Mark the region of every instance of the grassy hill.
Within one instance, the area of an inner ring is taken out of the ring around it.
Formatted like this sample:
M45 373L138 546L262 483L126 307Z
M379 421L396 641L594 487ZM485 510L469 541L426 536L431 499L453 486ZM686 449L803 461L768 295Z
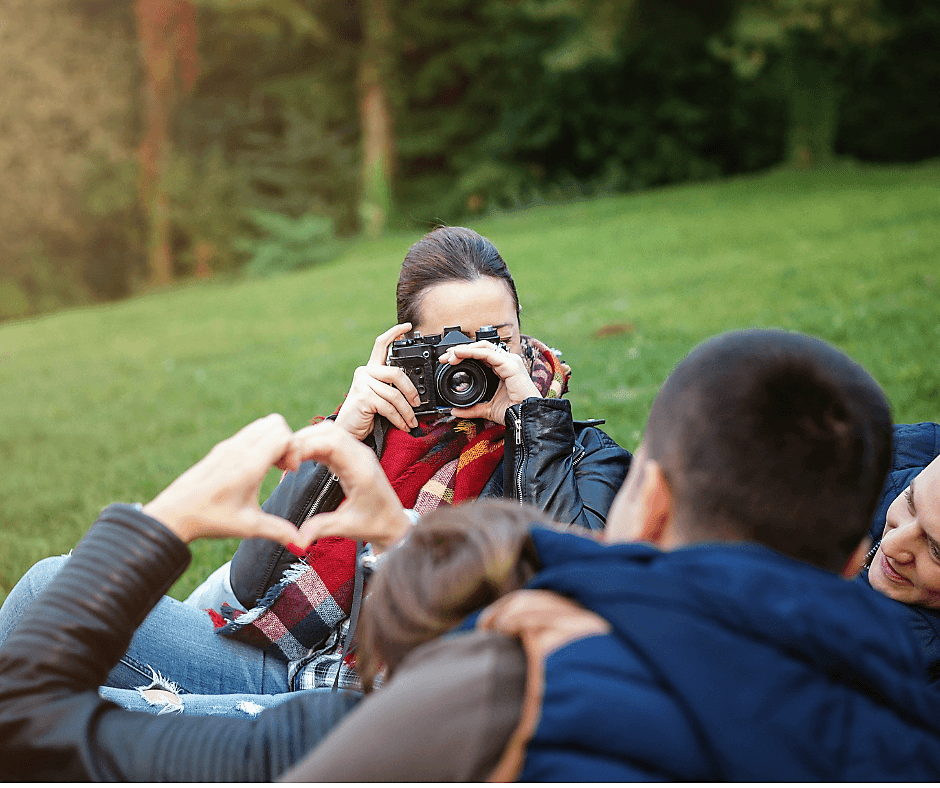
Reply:
M608 433L633 450L659 383L694 344L720 331L749 326L781 327L820 335L859 359L885 387L899 421L940 421L940 162L908 168L846 168L818 174L780 173L551 206L488 217L472 226L495 242L515 275L523 309L523 330L562 350L574 372L569 396L576 416L606 418ZM194 284L115 304L0 325L0 599L35 560L73 548L103 506L114 500L147 501L215 443L255 417L277 410L295 427L336 409L356 368L367 359L374 337L395 322L394 290L399 264L416 235L392 235L374 243L360 243L331 265L267 280L216 281ZM192 567L173 589L181 598L235 550L232 541L196 544ZM272 490L278 473L270 473L263 492Z

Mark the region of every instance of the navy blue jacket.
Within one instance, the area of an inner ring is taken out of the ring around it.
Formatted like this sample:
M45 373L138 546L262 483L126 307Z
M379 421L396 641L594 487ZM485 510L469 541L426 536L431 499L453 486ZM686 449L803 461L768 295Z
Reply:
M755 545L701 545L664 553L642 544L606 545L572 535L536 528L532 535L544 568L529 585L567 595L612 623L612 633L582 638L552 653L545 662L545 691L538 728L527 749L521 780L863 781L934 780L940 775L940 695L924 683L925 657L908 624L904 607L862 586Z
M893 455L891 468L871 525L871 534L874 544L880 541L885 524L887 510L891 504L909 484L912 479L940 454L940 424L925 422L921 423L894 425ZM940 611L911 606L907 608L908 621L927 656L929 680L940 687ZM859 576L859 582L868 585L867 570Z

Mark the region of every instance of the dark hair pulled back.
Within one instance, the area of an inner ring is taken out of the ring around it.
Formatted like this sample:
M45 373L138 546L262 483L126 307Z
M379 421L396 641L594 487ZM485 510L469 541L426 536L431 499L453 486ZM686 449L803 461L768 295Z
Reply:
M410 248L403 261L397 289L397 317L399 323L410 322L414 327L421 322L419 313L422 296L430 287L452 281L462 281L471 282L484 277L498 278L505 282L513 298L517 317L521 311L514 281L506 265L495 246L487 239L474 231L463 227L442 226L432 231Z

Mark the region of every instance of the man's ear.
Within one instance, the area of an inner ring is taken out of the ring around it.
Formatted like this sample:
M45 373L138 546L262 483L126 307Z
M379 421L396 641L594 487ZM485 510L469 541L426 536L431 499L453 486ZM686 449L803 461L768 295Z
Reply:
M867 534L860 542L848 560L842 572L843 577L849 579L853 578L860 572L864 565L867 555L873 544L871 537Z
M668 483L659 463L653 460L648 460L639 491L639 530L635 540L647 542L659 547L665 547L672 537L670 525L673 517L673 499Z

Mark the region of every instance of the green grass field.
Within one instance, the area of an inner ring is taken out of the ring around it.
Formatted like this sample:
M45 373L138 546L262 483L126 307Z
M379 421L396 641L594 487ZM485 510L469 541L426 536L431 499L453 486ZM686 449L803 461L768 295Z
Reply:
M898 421L940 420L940 162L908 168L843 168L819 174L779 173L527 210L489 217L472 225L495 242L515 275L523 307L523 330L562 350L573 370L570 397L576 417L605 417L609 434L630 449L635 448L657 386L694 344L717 332L745 326L781 327L820 335L859 359L885 387ZM401 259L417 234L400 234L355 246L333 264L269 280L205 281L113 305L78 310L0 326L0 599L35 560L72 549L103 506L113 501L147 501L217 442L257 416L280 411L294 428L333 411L345 393L355 367L367 359L374 337L395 322L394 287ZM234 541L196 544L193 565L172 591L181 598L232 554ZM270 473L262 493L272 490L278 473Z

